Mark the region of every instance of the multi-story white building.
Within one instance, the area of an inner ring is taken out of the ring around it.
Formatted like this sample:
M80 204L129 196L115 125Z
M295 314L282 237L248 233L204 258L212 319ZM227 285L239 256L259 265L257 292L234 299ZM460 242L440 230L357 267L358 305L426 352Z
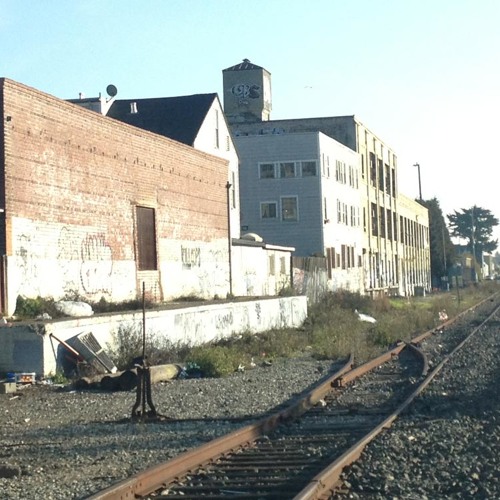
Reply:
M359 154L320 132L308 132L294 134L243 136L235 137L235 143L240 155L240 185L245 186L240 197L242 232L256 233L266 240L295 248L295 256L327 256L329 289L344 288L363 292L362 248L363 244L361 227L362 198Z
M278 143L276 138L289 135L291 145L305 132L316 132L335 140L359 155L359 176L358 183L360 197L359 233L362 243L360 252L365 292L373 295L389 292L407 295L415 292L416 288L430 290L430 260L429 227L427 210L416 202L401 196L398 191L397 174L397 158L395 152L369 129L355 115L347 116L279 120L270 120L271 102L271 73L245 59L242 63L223 70L224 88L224 107L239 154L241 166L246 164L246 155L253 157L248 148L244 151L239 149L245 137L270 137L268 149L273 150L272 142ZM241 182L241 199L260 196L255 190L247 192L248 187ZM339 245L349 246L349 241L339 242L345 236L339 231L333 248ZM309 250L303 246L296 246L296 253ZM246 174L241 167L239 178L243 179ZM246 215L242 206L242 222L246 221ZM319 223L325 220L323 216L318 218ZM322 200L322 194L318 191L317 196ZM281 160L287 161L286 153ZM278 232L277 237L285 244Z

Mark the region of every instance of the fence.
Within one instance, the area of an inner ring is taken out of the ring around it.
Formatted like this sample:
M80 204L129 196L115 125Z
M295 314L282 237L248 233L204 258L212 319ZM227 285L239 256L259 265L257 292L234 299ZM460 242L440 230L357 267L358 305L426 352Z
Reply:
M315 303L319 301L328 290L327 282L328 278L326 257L292 257L292 287L297 294L306 295L309 303Z

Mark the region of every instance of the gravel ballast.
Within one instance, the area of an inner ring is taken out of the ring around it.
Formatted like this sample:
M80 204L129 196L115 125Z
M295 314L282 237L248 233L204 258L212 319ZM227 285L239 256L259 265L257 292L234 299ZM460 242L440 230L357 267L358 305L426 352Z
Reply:
M333 372L340 365L327 361L317 361L307 356L299 359L276 361L270 366L263 363L255 368L220 379L196 379L176 380L152 386L152 398L158 413L173 420L156 423L134 423L130 421L131 411L136 399L136 391L111 393L90 391L74 391L48 386L30 386L21 390L17 399L10 394L0 395L1 421L0 426L1 440L0 463L18 470L20 475L0 479L0 499L81 499L149 466L154 465L242 426L249 419L277 409L284 403Z
M500 314L487 326L482 328L455 354L411 407L392 427L367 446L359 461L344 471L344 493L336 495L332 498L429 500L454 499L479 499L490 500L500 498ZM442 345L440 337L436 336L425 342L422 348L434 354ZM458 325L447 333L450 337L462 335L462 328Z
M337 369L340 364L329 361L317 361L306 355L299 359L275 361L271 366L261 363L255 368L221 379L197 379L175 380L153 386L153 398L157 411L171 420L153 424L134 423L129 420L135 400L135 391L121 392L76 391L47 385L26 386L16 394L0 394L0 477L0 499L83 499L122 479L235 429L280 407ZM500 438L499 389L499 321L490 327L482 329L444 368L406 414L365 449L360 461L345 471L345 491L334 498L407 499L500 498L499 461ZM423 348L431 354L431 369L445 342L437 334L425 342ZM467 321L485 314L480 310L446 329L446 335L462 334ZM479 343L482 339L491 351Z

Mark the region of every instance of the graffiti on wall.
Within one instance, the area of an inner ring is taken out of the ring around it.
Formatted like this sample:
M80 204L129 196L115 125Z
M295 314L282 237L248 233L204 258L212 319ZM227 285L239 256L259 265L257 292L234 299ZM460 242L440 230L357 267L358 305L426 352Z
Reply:
M182 264L184 269L190 269L194 267L200 267L201 263L201 251L199 247L193 248L186 247L182 246L181 249L181 254Z
M252 84L253 85L241 83L234 85L231 89L231 93L237 97L239 104L248 104L248 99L258 99L261 95L261 89L260 85Z
M230 328L234 323L233 311L231 310L226 312L222 312L216 315L215 320L215 326L217 331L222 331L224 332Z
M19 276L21 291L26 284L30 284L33 290L34 294L40 294L40 289L38 285L39 281L39 274L38 265L42 257L39 253L39 249L31 235L22 233L17 236L15 251L16 265Z
M81 240L81 260L80 277L82 286L86 293L93 294L101 292L104 293L111 293L111 287L112 265L113 265L111 248L107 242L104 233L89 233Z
M225 295L229 290L227 254L220 250L211 249L207 252L203 267L200 269L198 290L199 289L203 297L213 296L215 291L216 295L221 293Z
M60 232L58 240L58 260L62 275L62 287L64 292L68 293L81 290L89 295L98 293L111 294L111 282L113 262L111 248L107 242L104 233L84 232L83 234L64 226Z

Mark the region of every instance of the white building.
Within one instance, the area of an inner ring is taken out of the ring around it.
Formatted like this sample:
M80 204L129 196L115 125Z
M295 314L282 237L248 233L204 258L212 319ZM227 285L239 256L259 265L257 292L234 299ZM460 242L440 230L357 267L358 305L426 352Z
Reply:
M350 240L340 241L345 236L337 230L338 239L330 242L338 255L337 246L341 247L340 256L348 253L352 258L343 257L347 267L361 254L364 284L361 288L372 296L388 293L411 295L418 289L430 290L430 260L429 231L427 209L416 202L400 195L398 188L398 166L396 153L354 115L291 119L271 120L271 73L245 59L239 64L223 70L224 88L224 107L239 154L241 165L245 164L247 154L252 159L252 153L240 147L246 138L289 135L291 148L303 133L318 133L336 141L359 156L357 184L361 197L359 220L358 228L362 238L361 248L356 247L353 258ZM309 241L311 229L297 226L276 227L277 233L265 232L266 237L285 243L284 234L295 241L301 240L297 230L305 229L302 245L296 245L296 255L308 255L315 252L315 238ZM242 200L254 197L261 199L261 193L242 182L240 195ZM242 204L241 218L244 225L247 218L246 209ZM294 201L284 194L286 203L294 210ZM331 220L331 208L327 202L328 216L324 218ZM339 213L346 207L339 198ZM347 283L345 287L358 288L358 284ZM275 161L288 161L285 154ZM328 258L330 264L337 263L337 259ZM349 213L342 216L342 220L351 217ZM330 247L324 241L323 250ZM304 209L297 208L299 216ZM240 171L242 180L245 173ZM319 234L323 234L315 224Z
M343 288L363 292L362 241L363 233L361 228L362 194L360 187L360 159L358 154L321 132L306 132L308 133L241 136L234 138L240 157L240 185L244 186L240 197L242 233L251 232L279 245L295 247L295 256L323 256L327 258L329 289Z

